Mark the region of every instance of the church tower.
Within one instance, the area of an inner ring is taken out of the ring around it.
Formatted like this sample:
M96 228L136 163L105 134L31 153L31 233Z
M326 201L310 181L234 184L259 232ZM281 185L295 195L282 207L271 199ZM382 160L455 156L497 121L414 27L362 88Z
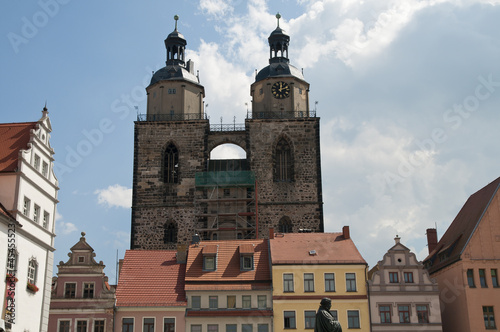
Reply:
M323 231L323 218L319 132L319 118L309 110L308 96L309 86L300 70L289 64L288 53L289 37L279 26L279 13L278 26L269 36L270 54L269 65L260 71L251 87L252 109L243 125L210 125L203 108L204 89L194 71L193 63L185 60L186 39L177 29L177 15L175 28L165 41L167 56L166 66L155 73L146 89L148 96L147 114L138 116L135 126L134 167L131 242L131 249L173 249L179 244L189 244L192 239L213 240L259 238L268 237L270 227L278 232ZM219 145L227 143L238 145L246 152L246 159L210 160L210 152Z

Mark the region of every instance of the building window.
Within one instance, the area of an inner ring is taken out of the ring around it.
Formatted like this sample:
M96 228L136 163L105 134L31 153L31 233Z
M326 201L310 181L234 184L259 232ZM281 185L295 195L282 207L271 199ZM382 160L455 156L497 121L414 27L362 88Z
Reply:
M218 324L208 324L207 327L207 331L210 332L218 332Z
M267 307L267 296L265 295L258 295L258 309L266 309Z
M175 318L164 318L163 323L163 332L175 332Z
M494 316L493 306L483 306L483 313L485 328L488 329L496 329L495 321Z
M192 296L191 299L191 308L194 309L200 309L201 307L201 297L199 296Z
M48 212L44 211L43 219L43 223L42 224L43 228L47 229L48 228L48 224L50 216L50 214Z
M191 332L202 332L202 326L200 325L191 325Z
M122 321L122 332L133 332L134 330L134 318L123 318Z
M177 227L175 223L173 222L169 222L164 224L164 236L163 240L164 244L173 243L177 243Z
M34 206L34 208L33 221L38 224L39 223L40 215L40 205L39 207L36 203Z
M253 255L245 255L241 256L241 269L244 270L253 270Z
M417 305L416 308L417 313L418 323L429 323L429 310L427 305Z
M40 165L40 157L36 154L35 153L34 162L34 167L38 172Z
M176 94L176 89L174 88L169 88L168 90L168 94Z
M30 212L30 208L31 202L29 198L25 197L24 196L23 210L23 214L27 217L29 217Z
M356 292L356 278L355 273L346 273L346 291L349 292Z
M236 308L236 296L232 295L228 295L227 298L227 308L230 309Z
M78 263L84 263L85 261L85 257L83 256L79 256L78 259Z
M397 283L399 282L398 277L398 273L396 272L389 272L389 279L390 283Z
M70 332L70 322L69 320L65 320L63 321L59 321L59 325L58 332Z
M348 321L348 328L360 328L360 324L359 311L357 310L349 310L347 311Z
M334 273L325 273L325 291L328 292L334 292L335 290L335 277Z
M413 274L413 272L404 272L404 277L405 283L414 283Z
M295 311L284 311L284 328L287 329L295 329L296 327Z
M35 259L33 258L29 260L28 267L28 283L35 285L36 285L37 273L37 263Z
M289 233L293 232L292 222L291 221L289 217L285 216L281 218L279 222L278 227L280 233Z
M83 294L83 298L93 298L94 296L94 283L84 283Z
M105 330L105 321L103 320L97 320L95 321L94 322L94 332L104 332Z
M226 332L237 332L237 324L226 324Z
M391 323L391 313L390 306L388 305L380 305L379 307L380 323Z
M45 177L47 177L48 173L48 164L45 162L43 162L42 165L42 175Z
M330 314L331 312L333 319L334 317L334 320L338 321L338 311L336 310L330 310Z
M315 325L315 321L316 313L315 311L311 311L306 310L304 313L305 329L314 329Z
M314 292L314 274L312 273L304 273L304 291L307 292Z
M294 287L293 274L290 274L286 273L288 274L283 274L283 291L286 292L294 292Z
M206 255L202 258L204 258L203 263L203 270L208 271L215 271L216 269L216 257L211 255L210 256Z
M79 320L76 325L76 332L87 332L87 321L83 321Z
M242 332L253 332L253 324L242 324Z
M143 332L154 332L155 330L155 319L153 318L143 318Z
M76 296L76 283L66 283L65 286L65 293L64 297L67 298L75 298Z
M209 308L212 309L218 309L218 296L209 296Z
M267 324L258 324L258 331L256 332L269 332L269 325Z
M278 142L276 146L275 161L274 178L275 182L289 182L293 181L293 165L292 150L290 144L282 137Z
M179 160L179 156L178 151L175 145L171 143L166 148L164 153L163 164L164 182L169 184L178 183Z
M480 284L482 288L487 288L487 286L485 274L485 269L479 269L479 272Z
M251 296L249 295L243 295L242 298L242 308L246 309L250 309L251 307Z
M399 315L399 319L400 323L410 323L410 315L409 306L407 305L399 305L398 308Z
M475 288L475 283L474 278L473 269L468 269L467 272L467 278L469 287L474 288Z
M498 276L497 269L491 269L491 273L492 285L494 287L499 287L498 278Z

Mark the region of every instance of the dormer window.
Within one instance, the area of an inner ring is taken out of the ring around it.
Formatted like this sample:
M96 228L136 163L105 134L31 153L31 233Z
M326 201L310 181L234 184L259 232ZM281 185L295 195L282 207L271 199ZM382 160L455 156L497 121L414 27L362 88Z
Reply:
M217 262L217 252L218 246L216 245L208 245L203 248L202 252L203 256L203 270L206 271L214 271L216 270Z
M240 256L240 269L243 271L249 271L254 269L254 249L253 244L243 244L239 246Z

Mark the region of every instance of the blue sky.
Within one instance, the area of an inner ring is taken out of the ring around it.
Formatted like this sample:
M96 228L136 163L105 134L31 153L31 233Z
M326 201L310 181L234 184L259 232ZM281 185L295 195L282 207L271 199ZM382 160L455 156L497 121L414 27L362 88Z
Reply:
M55 262L67 260L67 253L84 230L99 259L103 260L111 282L115 281L115 260L129 247L133 148L133 125L137 112L146 113L145 88L153 72L165 65L164 39L174 28L173 15L180 15L179 30L187 39L187 58L194 60L206 93L207 112L212 122L243 123L255 70L266 66L269 55L267 37L276 25L275 13L282 14L281 25L291 37L289 55L292 64L303 69L306 80L311 84L310 100L321 118L321 137L325 224L326 231L335 232L349 224L352 238L371 268L394 243L395 234L423 260L427 252L424 229L437 226L438 236L442 235L469 196L499 176L498 138L500 95L500 1L414 0L355 1L343 0L266 0L106 1L41 0L37 1L9 1L0 3L0 86L2 105L1 122L37 121L46 101L53 128L51 143L56 152L56 174L60 183Z

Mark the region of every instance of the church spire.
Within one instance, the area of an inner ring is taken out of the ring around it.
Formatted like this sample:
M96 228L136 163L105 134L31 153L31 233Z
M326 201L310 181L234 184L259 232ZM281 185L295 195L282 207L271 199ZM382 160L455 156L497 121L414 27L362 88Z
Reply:
M165 41L165 45L167 53L167 57L166 64L168 66L178 65L185 66L184 55L185 57L185 48L187 43L184 37L177 29L177 22L180 16L176 15L174 16L175 24L175 28L173 32L169 34Z
M277 26L275 30L271 34L268 39L269 44L270 48L270 57L269 64L273 63L282 62L289 63L288 54L288 47L290 38L279 25L279 21L282 16L278 13L276 14L277 22Z

